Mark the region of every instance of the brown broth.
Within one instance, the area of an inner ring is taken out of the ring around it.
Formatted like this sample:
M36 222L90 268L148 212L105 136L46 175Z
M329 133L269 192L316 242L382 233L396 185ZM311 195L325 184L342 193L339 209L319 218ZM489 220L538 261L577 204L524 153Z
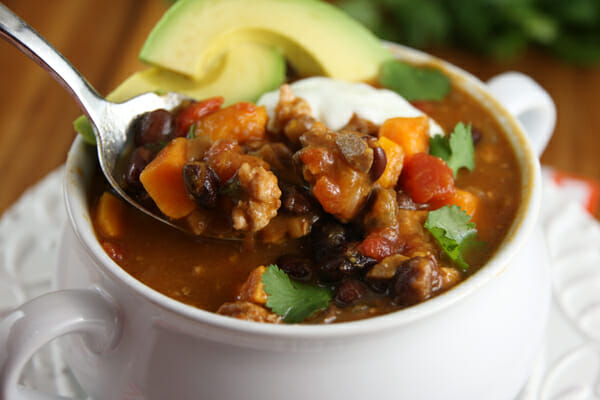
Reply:
M479 196L480 201L478 212L474 221L477 225L478 239L487 244L484 250L467 254L467 261L472 267L468 273L474 273L487 261L503 239L515 216L519 203L519 196L521 184L518 163L513 151L498 122L478 102L465 92L454 89L439 105L432 109L430 114L443 128L446 132L450 132L458 122L469 123L483 133L481 140L475 147L475 169L471 172L464 169L459 171L456 181L456 187L461 189L468 190Z
M269 265L280 255L298 251L298 242L292 242L282 245L269 245L255 242L252 252L246 249L253 244L234 241L223 241L198 238L188 235L169 227L138 211L128 205L124 217L126 223L123 238L104 239L97 226L96 231L102 245L108 240L120 250L123 259L118 262L122 268L141 282L166 295L187 304L210 311L216 311L219 306L225 302L233 300L237 291L252 269L259 265Z

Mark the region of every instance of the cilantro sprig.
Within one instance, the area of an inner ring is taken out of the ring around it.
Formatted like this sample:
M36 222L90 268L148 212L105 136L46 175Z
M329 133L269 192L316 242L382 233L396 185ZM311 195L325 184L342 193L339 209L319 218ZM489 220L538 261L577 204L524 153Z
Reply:
M451 84L450 79L439 70L434 68L428 67L415 66L396 60L385 61L381 68L379 79L381 85L396 92L409 101L424 100L442 100L451 89Z
M444 160L453 171L456 178L458 170L464 167L471 171L475 168L474 155L474 150L473 141L471 133L471 124L465 126L461 121L455 127L449 138L442 135L436 135L430 138L430 154Z
M429 212L425 226L440 244L442 248L449 257L452 260L465 271L470 267L463 259L463 250L470 244L476 242L477 230L474 222L469 222L471 218L467 213L455 205L441 207L437 210Z
M269 265L263 275L262 280L264 285L264 289L268 296L266 306L278 315L281 316L286 323L298 323L303 321L315 312L326 308L332 298L332 294L330 290L318 286L300 283L292 281L287 274L275 265Z

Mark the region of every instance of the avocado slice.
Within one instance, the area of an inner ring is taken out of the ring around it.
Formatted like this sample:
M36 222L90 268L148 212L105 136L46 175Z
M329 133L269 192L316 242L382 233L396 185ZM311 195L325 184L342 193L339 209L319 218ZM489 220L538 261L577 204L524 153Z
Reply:
M201 80L194 80L175 72L156 67L152 67L134 74L127 79L106 98L112 101L121 102L138 95L149 91L160 92L172 91L184 94L196 99L202 99L215 96L224 96L226 105L241 101L255 101L264 93L279 87L286 79L286 67L283 55L275 49L256 43L246 42L232 44L228 50L215 65L210 73Z
M284 56L277 49L256 43L245 42L243 43L233 43L226 52L214 65L209 74L199 81L195 81L175 72L153 67L135 73L128 78L112 92L107 97L108 101L121 102L146 92L166 92L171 91L181 93L198 100L216 96L224 96L226 106L240 101L248 101L255 102L263 93L276 89L286 80L286 68ZM85 116L81 116L74 121L74 129L81 134L88 143L95 144L95 138L91 125Z
M339 9L326 2L311 0L178 0L165 14L150 33L139 55L143 62L174 71L197 80L202 79L214 69L215 62L232 43L248 41L275 46L281 50L300 76L323 75L351 81L373 81L378 74L381 64L393 56L372 33Z

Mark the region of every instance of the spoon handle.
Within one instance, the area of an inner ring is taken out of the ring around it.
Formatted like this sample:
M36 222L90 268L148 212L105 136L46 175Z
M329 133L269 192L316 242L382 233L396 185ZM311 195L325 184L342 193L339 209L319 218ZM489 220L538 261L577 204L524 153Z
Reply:
M24 21L0 2L0 36L14 45L54 77L72 96L77 102L82 110L93 120L95 116L89 114L101 109L106 102L96 91L60 53Z

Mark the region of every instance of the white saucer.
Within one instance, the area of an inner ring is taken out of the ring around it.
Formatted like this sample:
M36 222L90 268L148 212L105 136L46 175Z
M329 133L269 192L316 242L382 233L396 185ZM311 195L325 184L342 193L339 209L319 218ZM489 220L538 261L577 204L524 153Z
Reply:
M549 248L553 278L553 301L543 354L527 385L516 400L600 400L600 225L581 206L562 195L560 189L546 179L542 215L542 223ZM59 236L67 219L62 198L62 167L49 175L25 193L0 219L0 318L24 301L50 290ZM59 349L51 343L34 357L23 374L22 383L44 392L80 399L85 398L63 361Z

